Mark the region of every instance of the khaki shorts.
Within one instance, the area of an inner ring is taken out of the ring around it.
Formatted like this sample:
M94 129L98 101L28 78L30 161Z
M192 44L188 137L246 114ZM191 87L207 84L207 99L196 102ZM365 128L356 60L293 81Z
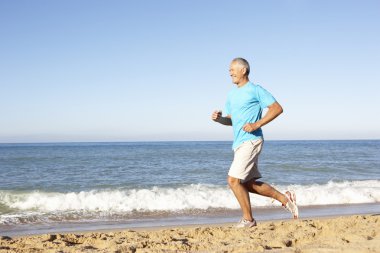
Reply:
M235 178L241 179L242 182L246 182L252 179L257 179L262 177L258 169L258 158L262 148L263 144L263 139L258 139L256 140L246 141L237 148L234 152L234 159L229 170L228 175Z

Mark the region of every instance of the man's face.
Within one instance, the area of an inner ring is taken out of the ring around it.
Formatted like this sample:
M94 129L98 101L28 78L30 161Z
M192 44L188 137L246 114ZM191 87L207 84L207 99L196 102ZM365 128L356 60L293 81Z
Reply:
M230 66L230 68L229 72L232 79L232 81L234 84L238 84L242 81L245 76L245 68L244 68L238 63L233 61Z

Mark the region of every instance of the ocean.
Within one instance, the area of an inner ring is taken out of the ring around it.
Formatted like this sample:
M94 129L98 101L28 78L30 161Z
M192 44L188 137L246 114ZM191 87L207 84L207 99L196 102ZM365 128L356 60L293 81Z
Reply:
M232 143L219 141L201 142L135 142L89 143L0 144L0 234L21 234L76 230L97 229L231 222L240 218L239 205L226 183L227 172L233 158ZM334 214L380 212L380 140L342 140L337 141L266 141L259 162L259 167L263 177L262 181L268 182L281 191L292 189L296 191L301 217ZM251 195L251 201L255 215L262 219L288 218L291 216L280 208L280 204L261 196Z

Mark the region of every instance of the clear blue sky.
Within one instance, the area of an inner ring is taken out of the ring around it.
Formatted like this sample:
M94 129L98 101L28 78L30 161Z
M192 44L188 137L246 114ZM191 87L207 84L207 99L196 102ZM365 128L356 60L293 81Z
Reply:
M380 1L206 1L202 0L182 1L37 1L0 1L0 142L101 141L198 140L231 140L232 129L210 121L210 114L215 109L223 109L228 91L233 87L228 72L230 60L235 57L245 57L251 64L251 80L260 84L272 93L284 108L284 114L263 129L266 139L380 139Z

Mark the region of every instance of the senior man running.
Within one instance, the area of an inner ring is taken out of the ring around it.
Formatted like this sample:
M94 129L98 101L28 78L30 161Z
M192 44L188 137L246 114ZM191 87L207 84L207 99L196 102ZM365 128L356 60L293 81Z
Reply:
M238 201L243 213L243 217L237 226L240 227L251 227L256 226L256 222L252 214L249 192L272 198L277 200L282 203L282 206L292 213L294 219L298 218L298 208L296 204L296 197L294 191L287 191L284 195L268 184L257 180L262 177L258 169L258 159L264 141L261 127L270 122L284 111L281 106L270 93L260 86L252 83L249 79L250 67L248 62L242 58L235 58L231 63L229 72L233 83L237 85L229 92L225 109L225 117L220 110L212 112L212 120L221 124L233 127L234 139L233 146L234 154L234 158L228 174L228 183ZM262 110L268 108L266 114L262 118Z

